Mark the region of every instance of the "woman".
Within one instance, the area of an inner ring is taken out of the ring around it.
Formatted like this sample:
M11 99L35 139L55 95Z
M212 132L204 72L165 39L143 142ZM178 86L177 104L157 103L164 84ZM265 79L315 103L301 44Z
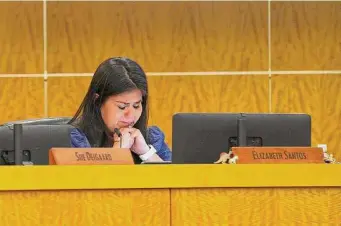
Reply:
M71 132L71 141L72 147L115 147L130 148L133 153L135 163L146 162L150 162L171 161L172 155L170 150L164 140L164 134L159 128L154 126L147 128L148 110L148 87L146 75L140 66L135 62L127 58L116 57L108 59L101 63L97 69L93 77L86 95L78 110L69 123L75 127Z

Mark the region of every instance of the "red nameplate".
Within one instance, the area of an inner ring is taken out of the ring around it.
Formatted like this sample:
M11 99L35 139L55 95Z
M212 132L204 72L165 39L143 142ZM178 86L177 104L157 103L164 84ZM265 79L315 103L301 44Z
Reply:
M123 164L130 165L134 163L131 151L129 149L111 148L52 148L49 152L49 164L52 165L108 165Z
M311 163L324 163L323 156L323 149L316 147L232 147L232 153L238 157L237 164L254 164L265 163L274 164L278 163L281 164L290 163L295 164L304 163L302 164Z

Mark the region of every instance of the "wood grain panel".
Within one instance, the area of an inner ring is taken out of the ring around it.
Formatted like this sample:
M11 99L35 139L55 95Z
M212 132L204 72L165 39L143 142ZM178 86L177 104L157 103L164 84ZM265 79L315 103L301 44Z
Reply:
M9 1L7 2L0 2L0 69L0 73L43 73L43 2L31 2Z
M0 124L10 121L21 120L33 118L38 118L43 117L44 113L44 83L43 78L0 78Z
M165 132L167 142L171 147L172 139L172 115L179 112L268 112L269 101L268 94L268 76L264 75L248 75L246 76L179 76L149 77L150 100L150 124L157 125Z
M312 118L312 145L323 144L328 144L328 151L336 156L339 161L341 160L341 79L341 75L278 75L272 77L272 106L273 112L302 112L311 114Z
M72 117L75 113L80 105L87 91L91 81L92 77L48 77L48 115L51 117L67 116Z
M126 56L136 60L149 72L170 71L260 70L267 70L268 66L267 35L267 2L261 2L48 2L48 68L48 72L93 72L102 60L114 56Z
M341 70L341 64L341 2L322 1L318 2L290 2L271 2L271 26L272 70Z
M171 189L171 199L172 205L171 210L172 224L177 225L276 225L339 225L341 217L341 191L337 188L220 188L215 188L211 189Z
M0 192L0 217L1 225L22 226L51 225L49 226L58 225L80 225L78 226L95 225L107 226L116 225L169 225L170 221L169 215L170 209L170 205L169 190L160 190L147 189L143 190L122 190L60 191L38 191L6 192Z

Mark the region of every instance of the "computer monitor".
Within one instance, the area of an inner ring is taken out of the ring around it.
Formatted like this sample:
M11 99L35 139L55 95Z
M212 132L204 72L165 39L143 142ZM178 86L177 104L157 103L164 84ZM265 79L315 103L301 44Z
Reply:
M20 144L21 154L15 156L14 133L14 124L6 124L1 126L0 127L0 165L15 165L15 160L18 156L21 162L16 164L21 165L23 163L37 165L49 165L49 150L54 147L71 147L70 132L72 126L67 124L63 125L43 125L25 124L21 124L21 136L17 136L17 140L20 140Z
M173 116L172 149L172 164L212 163L218 159L221 152L228 152L231 147L242 146L280 146L303 147L311 146L311 117L306 114L273 114L261 113L257 114L249 113L178 113Z

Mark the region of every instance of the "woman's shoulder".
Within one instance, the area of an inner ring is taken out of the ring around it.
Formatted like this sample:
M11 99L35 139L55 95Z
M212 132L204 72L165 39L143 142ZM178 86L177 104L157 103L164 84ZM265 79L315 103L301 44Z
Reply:
M172 159L172 153L165 141L165 135L164 133L159 127L155 126L150 126L148 129L149 143L157 150L157 154L165 161L171 161Z
M86 148L87 147L91 147L91 146L86 136L80 129L76 128L72 128L70 132L71 146L74 147L82 147Z

